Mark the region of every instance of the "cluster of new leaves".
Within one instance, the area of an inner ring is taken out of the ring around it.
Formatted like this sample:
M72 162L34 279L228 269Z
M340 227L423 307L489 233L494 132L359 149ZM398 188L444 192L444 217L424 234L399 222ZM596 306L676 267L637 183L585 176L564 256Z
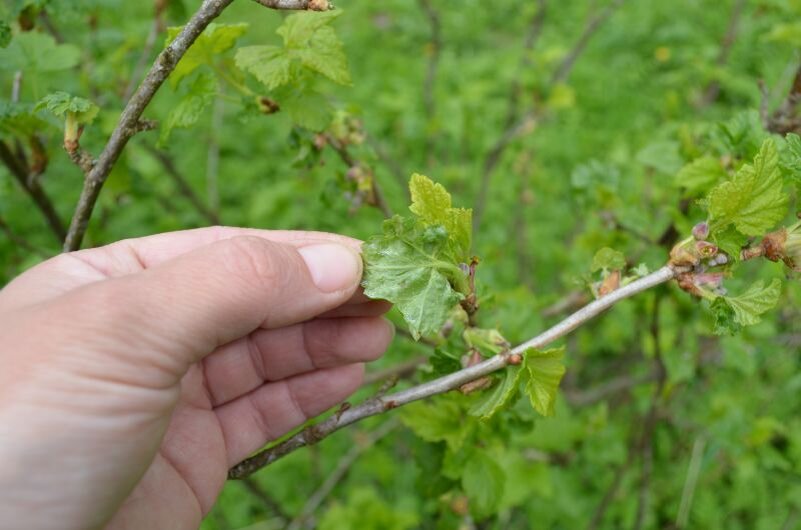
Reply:
M91 124L100 110L98 106L86 99L72 96L65 92L55 92L44 97L33 109L37 111L45 110L57 117L64 119L64 135L65 145L69 142L76 142L80 134L80 128L86 125Z
M396 216L384 222L383 234L373 237L364 245L365 277L363 284L367 297L390 300L401 311L414 338L437 333L446 321L455 304L469 294L468 268L471 239L471 210L451 207L451 195L441 186L422 175L414 174L409 187L412 198L410 209L413 215L409 217Z
M283 46L263 45L241 47L237 49L233 61L226 60L226 55L249 30L249 24L211 24L190 48L170 76L170 86L177 91L185 79L198 72L195 78L186 84L181 100L169 114L161 129L160 143L165 144L174 128L190 128L195 125L220 92L223 85L232 88L241 96L241 105L247 112L269 114L279 111L286 112L295 124L314 131L324 129L331 120L331 110L326 98L317 87L317 81L325 79L341 84L350 84L347 61L342 44L330 24L342 11L302 12L288 16L277 30L283 41ZM246 74L251 74L269 94L263 94L247 85ZM183 28L171 26L168 30L167 44L175 39Z
M730 296L719 286L722 279L736 268L741 258L742 250L748 243L750 238L765 236L786 217L789 199L785 184L795 176L801 159L798 155L800 151L798 138L792 135L787 138L785 154L782 158L775 139L771 137L764 138L752 163L744 163L730 175L718 159L708 155L697 159L682 169L676 177L682 186L694 191L709 190L702 202L708 213L708 233L696 238L711 241L715 245L703 247L705 251L716 254L719 250L725 252L726 259L722 261L713 254L707 264L712 266L727 265L724 273L706 274L706 270L697 271L695 293L706 299L715 317L715 332L719 334L738 332L743 326L757 324L762 315L777 303L781 290L781 281L775 278L769 283L759 280L740 295ZM741 119L721 128L723 141L733 153L743 155L749 151L747 144L755 141L753 127L739 126ZM692 245L706 245L705 240L698 243L689 240L682 243L687 249Z

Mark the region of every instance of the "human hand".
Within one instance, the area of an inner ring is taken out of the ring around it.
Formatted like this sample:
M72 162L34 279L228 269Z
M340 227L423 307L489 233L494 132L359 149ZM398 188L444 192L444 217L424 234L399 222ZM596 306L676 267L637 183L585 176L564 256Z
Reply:
M392 326L381 317L388 304L367 300L358 288L362 272L357 241L331 234L210 228L118 242L110 246L58 256L26 272L0 292L0 525L12 524L14 528L171 528L196 528L215 501L225 481L228 468L272 440L344 399L360 385L364 362L378 358L392 338Z

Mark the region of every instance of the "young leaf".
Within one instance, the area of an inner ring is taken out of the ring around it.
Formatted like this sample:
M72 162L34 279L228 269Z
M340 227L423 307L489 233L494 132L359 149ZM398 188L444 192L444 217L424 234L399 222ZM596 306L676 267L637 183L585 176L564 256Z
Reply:
M407 323L414 338L438 332L446 320L452 307L464 297L454 290L448 280L456 275L464 274L448 259L448 237L443 227L422 227L412 219L406 219L396 216L384 222L384 234L372 238L364 245L363 252L366 268L363 284L367 297L388 300L397 306Z
M80 51L76 46L67 44L57 44L54 38L47 34L36 31L22 32L14 37L6 48L0 48L0 70L14 71L19 70L27 72L50 72L69 69L77 65L80 59Z
M776 145L772 139L767 139L763 143L759 153L755 158L753 165L744 165L731 181L724 182L712 189L708 196L707 203L713 226L721 229L731 224L742 234L750 236L762 235L769 230L785 216L789 197L783 192L783 184L778 166L778 155Z
M491 390L484 393L473 405L468 413L483 420L488 420L509 403L516 394L521 376L524 370L519 366L509 366L503 373L500 379Z
M46 96L39 101L34 108L35 111L45 110L59 117L64 117L70 114L74 120L81 124L90 124L98 114L99 108L93 103L86 99L72 96L65 92L56 92Z
M611 271L621 270L625 268L626 263L625 256L620 252L607 247L604 247L597 252L593 258L591 270L595 272L602 270Z
M328 25L336 18L342 14L342 10L330 10L322 12L301 12L288 16L276 32L283 38L285 47L290 48L304 48L319 29Z
M235 60L237 67L252 74L270 90L272 90L290 82L291 78L291 59L287 52L281 47L264 45L266 46L248 46L238 49L235 56Z
M715 317L715 334L721 334L729 333L733 334L739 331L742 327L756 324L761 320L760 316L776 305L781 291L781 281L775 278L766 288L761 280L752 285L743 295L735 297L719 297L714 300L710 307Z
M801 185L801 136L794 133L791 133L786 136L786 150L783 165L790 178L795 182L797 186Z
M171 86L175 89L185 77L192 73L200 66L204 64L211 64L216 60L218 55L232 48L240 37L245 34L250 25L244 23L236 24L218 24L212 23L196 40L184 55L170 76ZM167 32L167 44L173 41L184 27L168 27Z
M418 174L413 174L409 186L412 202L410 209L424 223L428 225L439 225L443 226L454 243L457 256L460 261L467 262L471 244L472 222L472 210L452 207L450 195L442 185L435 183L426 176Z
M526 391L530 399L533 408L540 414L544 416L553 416L556 394L561 380L565 373L565 368L562 363L564 348L544 350L531 349L526 352L524 360L524 366L527 371L528 381L526 387Z
M325 26L317 30L309 41L308 47L297 50L297 56L305 67L321 74L337 84L347 85L351 83L347 60L343 44L337 36L333 28Z
M197 77L189 88L186 94L170 112L162 125L158 144L162 146L168 141L173 128L188 128L194 125L214 99L217 85L214 77L208 74L202 74Z
M675 180L676 185L687 189L688 194L693 195L708 191L709 189L727 176L719 160L711 156L703 156L691 162L683 167L677 174Z
M469 499L472 512L476 517L481 518L493 513L497 508L503 496L506 478L502 468L488 455L482 451L473 451L467 461L462 477L462 486Z

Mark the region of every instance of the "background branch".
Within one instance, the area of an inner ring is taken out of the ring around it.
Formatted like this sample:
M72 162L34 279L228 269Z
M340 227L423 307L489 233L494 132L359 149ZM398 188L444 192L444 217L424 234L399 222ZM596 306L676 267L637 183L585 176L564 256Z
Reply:
M74 251L80 247L97 200L104 184L113 167L130 139L136 134L141 116L158 90L174 69L185 53L207 26L229 6L233 0L205 0L198 10L183 28L179 35L160 53L147 75L127 104L116 127L94 166L87 176L63 246L64 251Z
M436 107L435 86L442 46L441 23L439 13L433 6L430 0L418 0L419 5L426 15L431 29L430 47L425 79L423 89L423 99L426 116L428 120L434 120L436 115ZM429 141L425 142L423 159L427 164L432 148L433 142L429 137Z
M26 164L16 156L5 142L0 141L0 159L15 179L32 200L44 218L50 230L61 243L67 232L53 204L35 174L31 175L26 168Z
M546 331L505 353L491 358L478 364L428 382L382 397L375 397L357 406L347 409L301 431L282 442L261 452L233 467L229 472L229 479L241 479L300 448L317 443L337 430L366 418L377 415L410 403L454 390L465 384L505 368L513 358L522 355L531 348L541 348L566 335L622 300L671 280L677 275L673 268L666 266L592 302Z
M167 153L156 148L146 143L144 147L156 160L160 162L166 173L173 181L181 194L191 203L199 214L207 221L211 224L219 224L219 218L200 198L183 175L176 166L173 160Z

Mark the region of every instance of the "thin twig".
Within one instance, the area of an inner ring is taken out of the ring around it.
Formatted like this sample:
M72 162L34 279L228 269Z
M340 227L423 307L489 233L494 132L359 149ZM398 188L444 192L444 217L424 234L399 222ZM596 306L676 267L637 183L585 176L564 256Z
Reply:
M668 265L650 274L618 289L586 306L544 332L505 353L443 377L379 398L372 398L361 404L334 415L291 436L283 442L264 450L230 469L229 478L236 479L245 477L298 449L318 442L339 429L369 417L374 416L413 402L448 392L504 368L533 348L541 348L566 335L624 299L669 281L676 277L677 271Z
M270 9L283 10L302 10L325 11L333 8L332 4L326 0L254 0L259 4Z
M363 386L369 386L393 378L403 378L412 375L419 367L427 362L429 358L428 356L419 356L394 366L389 367L385 369L374 372L368 373L364 376Z
M44 258L48 257L48 254L43 250L35 246L22 237L17 234L12 230L3 217L0 217L0 231L4 233L9 240L20 248Z
M254 496L270 511L277 517L287 522L290 519L288 514L283 509L280 503L267 493L255 479L247 478L241 481L245 488Z
M370 205L374 206L380 210L388 218L392 217L393 213L391 208L387 202L381 189L377 181L375 173L371 168L365 166L355 159L353 157L348 149L347 145L341 142L330 134L325 136L328 143L346 165L350 168L361 168L369 173L371 178L371 184L372 198L368 200Z
M172 179L179 191L194 207L198 213L206 219L211 224L219 224L219 220L216 214L208 207L203 202L193 189L187 180L181 173L176 166L174 161L167 153L156 148L146 143L144 147L155 159L159 161L169 177Z
M204 0L198 11L194 14L179 34L159 55L145 78L127 104L116 127L93 168L87 176L63 246L64 251L74 251L80 247L97 200L105 182L127 143L138 131L141 116L161 86L189 48L209 24L216 18L231 4L233 0Z
M298 515L288 525L287 530L300 530L311 516L347 474L355 462L368 450L398 427L399 423L394 419L386 422L369 435L367 439L360 443L357 441L349 451L341 458L336 467L315 492L311 495Z
M678 513L676 521L676 528L681 529L686 527L688 522L693 499L701 467L704 452L706 444L706 437L700 436L694 442L691 456L683 489Z
M553 74L550 82L551 86L564 82L568 79L578 58L583 52L592 37L598 30L624 2L626 0L613 0L609 5L589 20L585 26L582 33L574 46L561 62Z
M166 2L155 2L153 20L148 34L130 78L123 95L123 100L126 101L130 99L136 86L136 82L139 80L146 65L153 51L159 34L164 26L162 17L163 11L166 6Z
M565 398L571 406L577 407L583 407L595 404L613 395L625 392L635 387L656 381L659 376L658 368L654 368L648 372L639 376L625 375L620 376L581 392L565 392Z
M0 159L14 177L18 182L22 188L30 197L45 219L48 226L59 242L63 240L66 234L64 226L52 202L37 178L31 178L23 164L14 154L5 142L0 141Z
M423 90L423 101L427 120L434 120L436 117L436 103L435 88L442 46L441 23L439 12L433 6L430 0L418 0L420 7L426 15L431 30L430 47ZM427 163L431 152L433 148L433 139L429 138L425 143L423 160Z
M523 134L531 130L542 117L541 109L534 109L508 124L505 130L490 150L485 160L479 190L474 208L473 225L474 231L477 231L483 218L488 198L492 175L500 162L503 154L510 144ZM626 0L614 0L610 5L588 21L576 43L551 76L550 87L567 80L577 60L586 47L591 38L598 30ZM544 14L544 3L542 9Z
M735 0L730 16L726 31L722 40L718 56L716 60L716 66L721 67L727 63L732 47L736 40L739 23L746 0ZM716 79L709 83L702 98L699 106L702 107L708 106L718 98L721 88L720 81Z
M667 376L667 372L662 357L660 343L659 310L661 297L658 292L654 301L650 330L654 346L654 357L656 361L658 373L657 381L649 408L643 423L643 429L639 447L641 455L641 473L636 516L634 530L641 530L645 522L649 505L651 475L653 466L653 435L659 419L659 412L664 386Z

